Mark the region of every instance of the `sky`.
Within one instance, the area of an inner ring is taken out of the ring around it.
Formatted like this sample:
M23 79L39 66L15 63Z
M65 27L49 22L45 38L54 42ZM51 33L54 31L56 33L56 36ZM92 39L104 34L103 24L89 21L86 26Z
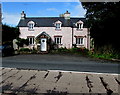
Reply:
M63 14L64 13L68 10L71 14L71 17L84 17L86 12L83 8L80 2L2 2L2 17L3 21L2 19L3 24L6 24L14 27L17 26L18 23L20 19L20 14L23 10L25 12L27 17L59 17L59 14Z

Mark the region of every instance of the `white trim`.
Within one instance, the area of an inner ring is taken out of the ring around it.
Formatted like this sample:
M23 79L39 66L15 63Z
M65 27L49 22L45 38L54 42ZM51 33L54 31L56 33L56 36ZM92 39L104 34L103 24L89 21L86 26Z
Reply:
M84 45L84 38L82 37L76 37L76 45ZM82 38L82 42L81 40Z
M62 37L54 37L54 40L55 44L62 44Z
M62 22L58 20L58 21L55 22L55 27L56 30L60 30L62 25ZM57 25L58 24L61 26L58 28L56 27Z
M28 25L28 30L34 30L34 28L35 22L31 21L29 21L27 25Z
M35 41L35 37L28 37L30 36L27 37L29 41L29 45L34 45ZM31 40L31 44L30 42Z

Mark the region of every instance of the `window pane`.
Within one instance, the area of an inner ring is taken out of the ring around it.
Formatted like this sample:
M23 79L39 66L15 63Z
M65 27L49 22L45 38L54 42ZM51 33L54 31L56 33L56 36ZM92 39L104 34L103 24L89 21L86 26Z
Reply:
M32 44L34 44L34 37L33 40Z
M60 40L59 44L61 44L61 37Z
M57 38L57 44L59 44L59 38Z
M28 25L29 29L33 29L34 25L31 23L29 23L29 27Z
M81 38L81 43L79 44L83 44L83 38Z
M28 37L29 43L30 44L34 44L34 37Z
M79 24L77 24L77 28L79 28Z
M30 42L28 43L32 44L32 38L30 38Z
M83 44L83 38L76 38L76 44Z
M79 41L78 44L80 44L81 39L79 38L78 37Z
M56 25L56 29L60 29L60 24L58 22Z
M77 37L76 40L76 44L78 44L77 41Z
M61 44L61 37L55 37L55 43L57 44Z

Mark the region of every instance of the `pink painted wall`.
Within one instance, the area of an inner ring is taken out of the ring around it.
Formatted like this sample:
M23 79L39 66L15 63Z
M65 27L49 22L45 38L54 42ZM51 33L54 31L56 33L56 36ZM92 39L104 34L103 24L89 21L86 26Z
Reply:
M71 48L72 48L72 28L70 27L62 27L61 30L57 31L56 29L55 31L55 27L34 27L34 30L33 31L29 31L28 28L29 27L19 27L20 31L21 35L20 33L20 38L22 38L26 39L28 35L29 36L35 36L36 37L43 32L46 32L52 39L54 42L54 36L59 36L57 35L62 36L62 47ZM87 45L91 44L87 42L90 42L87 40L90 40L86 38L88 38L87 33L88 35L88 29L87 28L83 28L83 30L82 31L78 31L75 27L73 30L74 30L73 35L73 44L77 43L76 42L76 40L74 36L87 36L85 37L84 38L84 46L81 46L86 48L90 47ZM81 47L80 45L79 47Z

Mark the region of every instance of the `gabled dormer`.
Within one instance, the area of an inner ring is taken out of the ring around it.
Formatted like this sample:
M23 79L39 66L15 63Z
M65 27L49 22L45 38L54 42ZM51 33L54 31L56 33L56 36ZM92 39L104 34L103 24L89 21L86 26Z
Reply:
M27 23L28 29L28 30L32 30L30 31L34 30L35 22L34 21L30 21Z
M77 30L82 30L83 28L83 24L84 24L80 19L76 24Z
M57 30L61 30L62 22L58 20L58 21L55 22L55 29Z

